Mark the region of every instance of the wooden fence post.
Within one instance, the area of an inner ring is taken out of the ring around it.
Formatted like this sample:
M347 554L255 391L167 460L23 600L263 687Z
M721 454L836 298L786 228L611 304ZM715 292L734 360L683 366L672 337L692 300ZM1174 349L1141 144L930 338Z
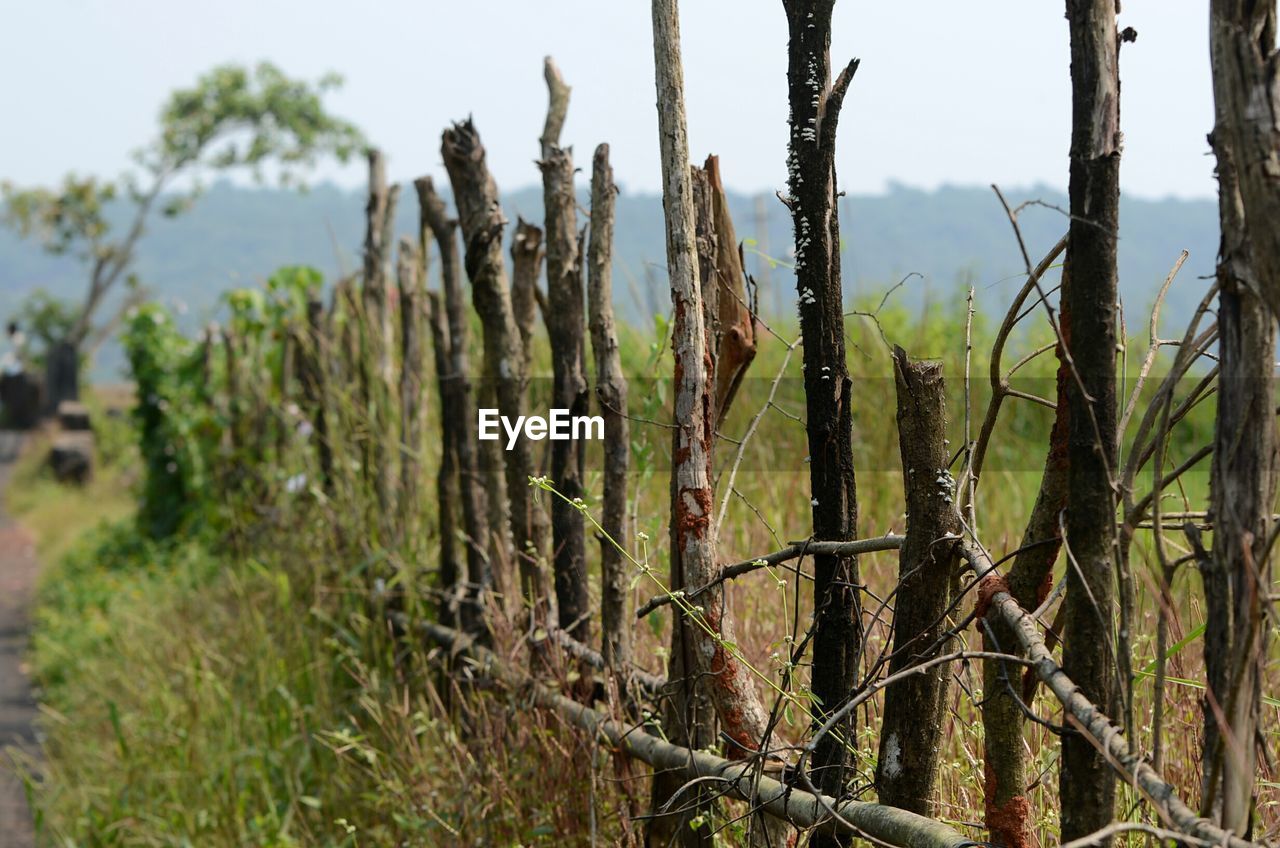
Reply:
M502 493L489 491L479 472L474 423L476 410L470 377L468 316L461 279L457 242L457 222L450 219L430 177L415 180L419 203L421 237L425 247L428 232L433 235L440 255L441 291L432 314L433 336L436 340L436 364L441 402L442 449L452 449L456 463L463 529L466 541L467 580L478 595L486 593L494 578L491 557L491 526L495 537L507 537L505 524L490 525L489 499L503 497ZM463 608L467 614L476 613L476 619L467 621L471 629L482 628L479 599ZM439 357L442 352L447 356L442 372ZM444 322L438 335L435 330L435 322Z
M512 283L512 300L515 319L520 333L526 371L531 374L533 338L538 309L539 290L538 285L544 254L542 243L543 235L542 229L522 218L518 218L510 249L513 264Z
M310 417L320 470L322 489L330 499L334 494L333 457L329 431L328 400L328 376L330 369L328 359L332 354L328 338L328 325L322 301L314 294L307 301L307 328L304 342L300 347L299 375L306 409Z
M899 561L899 577L894 604L894 642L888 668L890 675L946 652L947 612L959 566L960 519L955 500L955 484L948 470L950 452L946 438L946 401L941 361L911 361L904 350L896 346L893 357L897 395L897 417L908 521ZM875 787L880 802L923 815L936 815L935 793L951 668L939 664L886 689Z
M448 408L451 375L449 359L451 346L445 308L438 293L429 292L429 323L433 340L434 362L442 401L441 432L441 457L437 477L437 514L440 551L439 572L439 588L442 594L437 612L442 623L456 622L464 615L463 600L465 594L460 585L462 571L456 553L457 518L455 505L461 500L460 482L458 473L456 440L453 429L458 423Z
M459 221L466 246L466 268L472 283L472 297L483 326L486 378L495 384L499 413L513 420L523 413L526 379L519 333L515 323L501 241L502 231L506 224L498 200L497 189L485 161L485 152L473 123L469 120L454 125L442 134L442 155L449 174L459 212ZM552 598L546 589L545 564L547 560L547 518L528 481L537 474L528 442L518 438L506 456L505 471L511 510L510 532L521 567L523 593L537 621L548 621Z
M1212 554L1201 565L1206 601L1205 663L1208 688L1203 704L1204 720L1202 814L1213 816L1224 829L1240 834L1251 833L1256 789L1262 686L1271 633L1265 600L1272 591L1272 516L1278 472L1275 391L1276 316L1280 310L1280 242L1275 229L1280 202L1280 183L1276 166L1280 153L1280 130L1275 123L1280 84L1276 72L1276 4L1215 0L1210 4L1210 39L1215 101L1215 125L1210 139L1217 163L1221 238L1217 274L1220 288L1218 312L1220 371L1211 483L1211 513L1215 523Z
M406 236L399 241L397 272L401 334L401 375L399 396L401 417L400 493L399 498L401 539L414 531L419 510L419 480L423 447L422 415L424 402L424 362L421 335L425 307L423 287L424 273L424 255L420 253L416 240Z
M631 621L627 613L628 575L623 549L631 548L626 519L630 437L627 413L627 381L622 371L613 308L612 281L612 249L616 189L609 160L609 146L603 143L597 147L593 160L588 268L588 301L589 323L594 358L597 401L604 424L604 486L601 526L609 538L601 537L602 601L602 655L608 665L616 670L625 668L630 659Z
M1072 272L1061 297L1072 318L1066 354L1074 372L1066 387L1069 412L1069 460L1066 531L1068 558L1063 669L1081 688L1082 693L1105 713L1115 714L1117 645L1113 608L1118 560L1116 525L1117 386L1116 373L1117 245L1121 141L1118 60L1119 39L1115 0L1067 0L1067 17L1070 31L1073 122L1070 155L1070 226L1065 259ZM1062 737L1062 761L1059 775L1062 841L1078 840L1108 825L1114 814L1115 776L1094 743L1076 730L1068 730Z
M787 75L791 113L788 166L789 180L788 206L793 218L796 280L803 347L803 363L813 536L819 541L848 541L857 537L858 503L852 449L852 413L854 388L847 368L835 157L837 126L844 98L858 65L855 59L833 81L830 55L832 0L783 0L790 34ZM817 725L848 699L862 662L863 642L857 559L830 555L814 557L814 629L811 686L817 698L811 711ZM823 791L838 797L844 793L851 760L849 740L856 738L856 716L851 716L817 749L815 761ZM839 837L820 835L813 840L814 846L845 844Z
M543 176L547 249L548 307L546 318L551 347L553 371L552 408L567 410L572 418L584 416L589 408L584 366L584 333L583 267L576 221L576 203L571 152L553 145L539 164ZM551 499L552 548L554 552L554 579L560 627L584 643L590 640L590 609L586 570L583 510L576 505L582 499L583 443L577 439L562 439L550 443L550 476L562 498Z
M674 409L672 488L672 588L707 585L718 575L712 470L715 418L714 353L707 332L695 229L692 180L690 175L677 0L652 0L653 27L668 266L673 307ZM683 650L695 657L696 666L683 668L683 674L699 671L729 742L727 755L740 760L767 746L768 718L747 665L737 653L732 619L725 614L722 588L699 597L699 605L686 615L697 623L684 629ZM759 818L752 819L753 844L785 845L795 834L789 826Z

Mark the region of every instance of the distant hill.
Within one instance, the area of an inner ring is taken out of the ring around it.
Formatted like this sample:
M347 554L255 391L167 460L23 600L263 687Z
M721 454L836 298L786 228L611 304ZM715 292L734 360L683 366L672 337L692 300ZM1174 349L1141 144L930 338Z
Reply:
M225 182L214 185L189 213L175 220L155 220L141 246L137 270L142 281L157 297L181 307L192 324L214 317L219 295L229 288L257 283L283 264L309 264L322 269L330 279L357 266L363 226L362 193L323 184L304 194L265 188L242 188ZM958 302L970 283L979 291L979 308L996 311L1016 288L1023 263L1006 217L989 188L947 187L928 192L896 185L883 194L841 198L845 287L851 299L875 297L911 272L922 274L894 294L894 301L915 308L934 308L948 301ZM1208 285L1199 277L1212 274L1218 238L1216 203L1208 201L1125 199L1121 211L1120 273L1130 329L1142 327L1154 293L1183 247L1192 253L1171 293L1164 326L1169 329L1187 316ZM624 193L618 198L615 261L616 306L624 320L645 322L668 305L661 199L655 194ZM45 256L37 247L0 230L0 317L8 316L26 293L40 286L62 296L80 297L84 270L72 260ZM789 214L776 198L729 195L739 239L756 239L754 247L784 263L789 259L791 236ZM1042 201L1023 210L1021 220L1033 261L1066 231L1066 197L1050 188L1007 191L1011 202ZM793 315L796 294L788 267L773 267L751 252L747 266L761 284L761 306L764 313ZM543 216L540 189L527 187L504 196L504 211L513 222L517 213L537 222ZM408 191L397 215L401 232L415 232L417 211ZM119 352L104 350L95 370L102 379L119 375Z

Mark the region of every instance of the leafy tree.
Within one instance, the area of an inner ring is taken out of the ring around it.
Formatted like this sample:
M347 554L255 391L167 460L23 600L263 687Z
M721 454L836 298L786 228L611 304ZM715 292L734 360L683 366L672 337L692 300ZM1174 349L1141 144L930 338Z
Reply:
M40 341L43 350L49 349L70 332L77 319L71 304L50 294L43 289L36 289L23 301L16 320L27 329L30 337ZM37 362L43 362L42 356L37 355Z
M161 111L157 137L134 154L135 169L112 181L69 174L56 188L19 188L7 182L0 184L4 206L0 221L39 243L49 254L74 256L88 268L87 290L82 303L51 310L47 295L29 309L70 319L50 323L58 335L45 339L49 346L49 404L78 395L78 362L85 344L109 331L137 297L126 298L118 311L103 322L98 315L107 297L123 283L136 293L139 287L131 271L138 244L153 213L173 217L190 208L200 194L201 173L244 169L261 181L269 168L283 185L298 185L301 173L329 154L343 161L363 143L355 126L328 113L322 97L341 83L338 77L330 74L313 83L292 79L272 64L262 62L252 69L235 65L220 66L201 76L193 87L173 92ZM131 206L127 229L115 233L107 210L121 201Z

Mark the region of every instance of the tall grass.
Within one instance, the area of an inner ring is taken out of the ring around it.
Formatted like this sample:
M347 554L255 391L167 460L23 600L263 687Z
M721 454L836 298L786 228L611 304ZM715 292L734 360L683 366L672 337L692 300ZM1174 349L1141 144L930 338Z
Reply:
M332 500L315 484L315 459L305 437L289 424L286 450L203 506L210 514L173 539L156 543L117 509L113 526L91 532L69 550L54 540L60 527L78 528L102 506L92 492L71 496L37 479L14 504L42 538L51 565L42 585L33 659L42 694L46 763L35 793L45 834L61 845L252 845L627 844L634 838L626 813L642 810L649 777L638 764L620 763L554 717L531 709L519 695L470 678L433 649L390 631L383 614L389 605L419 617L433 614L436 540L430 495L419 505L422 531L395 545L370 544L365 528L372 504L357 486L341 486ZM718 445L719 496L730 500L719 548L724 561L750 558L808 534L810 501L798 356L744 456L731 493L725 477L748 421L763 404L796 327L785 320L772 325ZM889 342L947 363L952 445L965 443L964 315L959 306L920 317L889 307L849 321L861 533L873 535L904 528ZM662 319L654 329L632 328L623 337L623 363L632 383L633 430L635 531L655 541L624 540L638 559L665 573L670 397L664 381L647 378L671 372ZM976 502L981 539L997 555L1015 546L1037 489L1051 414L1041 407L1016 401L1006 406ZM980 839L982 810L981 676L976 668L957 667L940 789L944 817ZM756 573L728 588L740 646L754 666L779 679L773 655L810 613L806 577L785 573L785 587ZM1175 682L1168 693L1166 772L1179 787L1198 787L1199 689ZM1187 571L1176 579L1170 677L1190 682L1203 678L1195 629L1203 621L1197 579ZM1041 842L1056 841L1056 737L1038 725L1029 732ZM1134 549L1141 597L1133 649L1139 670L1154 659L1155 567L1142 535ZM671 619L660 610L637 624L636 659L661 674ZM976 423L985 408L990 320L975 324L968 418ZM1170 449L1173 462L1209 440L1213 409L1208 404L1178 429ZM862 789L874 771L878 701L869 702L856 741ZM880 553L860 559L868 590L883 598L897 577L896 555ZM496 618L495 649L521 664L526 646ZM125 452L94 486L125 485L138 460ZM1049 353L1024 369L1031 385L1051 385L1056 362ZM1260 805L1269 828L1280 824L1276 783L1264 783ZM1204 503L1207 466L1186 478L1183 494L1188 504ZM1009 361L1045 343L1046 335L1029 330L1017 336ZM891 640L886 621L868 623L872 657ZM1139 676L1136 715L1150 716L1152 680ZM1055 701L1040 697L1035 708L1052 723L1063 720ZM782 732L798 740L808 722L794 711ZM346 397L340 412L358 431L362 412ZM351 468L359 448L338 444L338 466ZM424 475L436 472L436 439L424 447ZM1271 745L1280 744L1274 703L1264 724ZM547 381L534 380L532 408L546 405ZM633 593L637 603L655 593L654 585L638 578ZM587 473L588 509L594 509L600 478ZM1272 658L1266 691L1278 692L1280 665ZM722 841L734 845L738 830L722 821ZM1142 816L1134 798L1125 798L1124 815ZM1132 734L1147 746L1150 729ZM589 446L588 470L600 467Z

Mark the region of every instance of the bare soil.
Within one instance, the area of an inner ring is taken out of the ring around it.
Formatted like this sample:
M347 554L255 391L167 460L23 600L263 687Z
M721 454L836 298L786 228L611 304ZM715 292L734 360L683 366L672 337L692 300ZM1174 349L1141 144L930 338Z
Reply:
M36 708L25 663L28 639L29 610L33 599L37 569L34 538L8 516L0 503L0 748L4 753L0 757L0 848L30 848L35 845L32 818L21 780L12 767L15 750L33 755L38 751L34 730ZM6 489L22 443L22 434L0 430L0 494Z

